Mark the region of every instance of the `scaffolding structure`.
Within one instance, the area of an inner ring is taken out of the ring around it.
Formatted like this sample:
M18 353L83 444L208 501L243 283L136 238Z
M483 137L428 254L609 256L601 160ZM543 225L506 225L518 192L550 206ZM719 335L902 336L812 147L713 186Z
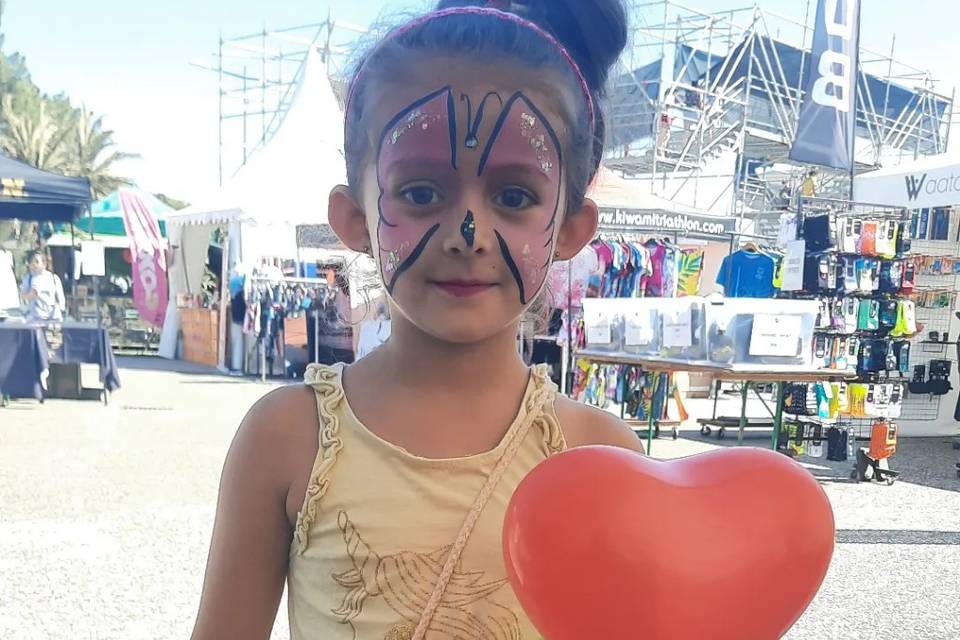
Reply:
M816 0L807 0L802 22L755 6L713 13L700 11L671 0L631 1L631 41L610 92L612 142L606 164L626 177L646 178L660 195L713 212L755 217L762 212L774 210L786 187L795 193L806 169L787 157L797 129L805 75L809 70ZM857 88L856 169L863 172L895 157L927 155L946 151L955 95L942 93L930 72L896 60L896 35L886 54L861 47ZM847 196L849 174L822 169L819 176L818 195ZM724 182L726 187L698 197L698 192L710 180ZM863 34L861 42L872 40L871 34Z
M797 128L805 76L809 71L816 0L806 0L802 21L753 6L718 12L703 12L672 0L629 0L631 30L629 44L611 81L608 153L604 164L625 177L647 180L656 194L711 213L753 219L761 228L777 218L785 189L795 195L807 169L787 158ZM337 95L343 100L347 70L369 29L328 17L324 20L280 29L266 28L239 37L221 38L209 59L192 63L216 74L219 100L219 176L222 185L276 130L289 106L309 49L316 50L325 64ZM945 93L930 72L897 60L895 34L888 51L878 52L862 46L857 86L856 170L864 171L894 159L945 152L954 108L954 92ZM819 171L817 196L847 197L849 174L825 169ZM860 43L872 40L871 34L864 33Z
M344 79L353 55L362 39L368 32L368 28L334 19L328 15L327 20L271 30L265 24L260 31L230 38L219 37L217 49L208 59L191 61L192 65L216 74L218 91L219 181L221 185L245 163L254 151L269 140L278 128L291 104L295 89L303 73L308 52L314 49L325 64L336 93L342 103L344 95Z

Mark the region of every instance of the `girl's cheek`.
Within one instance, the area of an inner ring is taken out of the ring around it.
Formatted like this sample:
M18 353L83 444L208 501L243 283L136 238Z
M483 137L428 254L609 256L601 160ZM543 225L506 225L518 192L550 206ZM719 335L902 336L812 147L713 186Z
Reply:
M517 280L521 305L530 302L544 283L551 263L561 190L562 160L559 139L547 118L521 94L517 94L500 124L494 133L485 166L501 166L522 165L540 173L547 185L542 194L543 203L526 212L517 212L517 216L530 216L521 223L501 225L496 231L499 247L505 261Z

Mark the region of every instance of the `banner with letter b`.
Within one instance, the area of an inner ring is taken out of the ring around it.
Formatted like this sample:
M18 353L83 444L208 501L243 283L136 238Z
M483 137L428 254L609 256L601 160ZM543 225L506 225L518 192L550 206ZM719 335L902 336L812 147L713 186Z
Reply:
M797 131L789 155L792 160L842 169L852 168L855 133L856 97L859 40L860 0L818 0L811 61Z

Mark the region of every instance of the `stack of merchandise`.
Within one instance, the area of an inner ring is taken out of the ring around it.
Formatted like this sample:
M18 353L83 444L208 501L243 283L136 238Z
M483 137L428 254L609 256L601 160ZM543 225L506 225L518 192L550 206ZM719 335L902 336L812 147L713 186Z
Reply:
M823 426L865 419L885 423L900 416L905 389L902 383L910 373L911 337L918 332L914 294L918 265L909 255L911 247L909 217L902 211L850 212L829 209L803 215L786 215L781 221L781 240L785 240L786 254L795 256L794 264L802 265L802 276L798 271L779 296L817 300L820 306L813 346L814 362L820 368L850 372L855 382L794 386L788 389L784 410L795 416L814 416L821 421L813 425L812 438L803 438L803 423L791 429L788 435L797 439L787 446L795 453L818 453L820 446L803 447L804 441L820 442ZM828 430L827 459L845 460L854 448L853 438L837 425ZM800 398L814 398L809 402L800 402ZM803 252L801 264L797 251Z

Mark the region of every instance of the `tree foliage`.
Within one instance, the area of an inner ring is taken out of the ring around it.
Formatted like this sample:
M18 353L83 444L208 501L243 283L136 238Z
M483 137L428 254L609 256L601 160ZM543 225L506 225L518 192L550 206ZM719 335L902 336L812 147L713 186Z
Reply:
M39 168L73 176L84 176L90 180L94 198L100 198L120 186L131 184L130 180L115 173L119 162L139 156L118 150L113 138L114 132L104 127L103 118L84 108L74 106L65 94L50 95L43 93L32 80L24 57L16 52L7 54L3 49L3 37L0 33L0 148L9 155ZM3 4L0 0L0 20Z

